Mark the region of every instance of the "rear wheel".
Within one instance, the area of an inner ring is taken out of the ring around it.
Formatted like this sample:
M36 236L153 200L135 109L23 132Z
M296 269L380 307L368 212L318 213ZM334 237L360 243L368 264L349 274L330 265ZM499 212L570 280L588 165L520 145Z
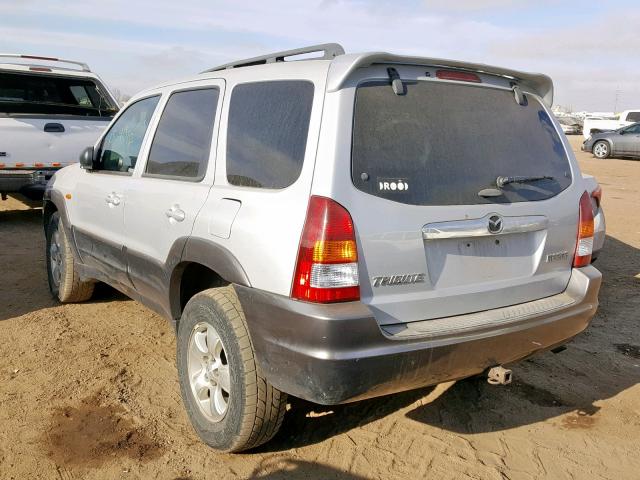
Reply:
M594 144L593 149L593 154L598 158L602 159L606 159L610 154L610 149L609 144L605 141L599 141Z
M269 385L257 366L244 315L233 287L228 286L204 291L194 296L186 305L178 327L177 366L183 402L194 428L203 441L213 448L228 452L236 452L253 448L270 440L279 430L285 413L286 394Z
M54 296L64 303L85 301L92 297L95 283L81 280L74 263L74 258L58 212L54 212L51 216L47 225L46 234L46 259L49 289Z

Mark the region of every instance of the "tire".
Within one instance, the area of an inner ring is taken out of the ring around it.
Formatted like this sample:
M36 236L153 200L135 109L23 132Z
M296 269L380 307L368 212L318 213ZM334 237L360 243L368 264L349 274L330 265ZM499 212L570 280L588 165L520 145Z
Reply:
M192 297L186 305L178 326L177 351L177 368L183 402L195 431L206 444L217 450L227 452L238 452L256 447L270 440L278 431L282 423L286 408L286 394L276 389L267 382L256 363L255 355L242 309L232 285L206 290Z
M48 281L50 292L63 303L80 302L90 299L94 289L94 282L81 280L76 268L72 251L64 229L61 224L59 213L55 211L51 216L47 225L46 234L46 261Z
M609 157L611 152L611 148L607 142L602 140L596 142L593 146L592 151L594 156L600 159L605 159Z

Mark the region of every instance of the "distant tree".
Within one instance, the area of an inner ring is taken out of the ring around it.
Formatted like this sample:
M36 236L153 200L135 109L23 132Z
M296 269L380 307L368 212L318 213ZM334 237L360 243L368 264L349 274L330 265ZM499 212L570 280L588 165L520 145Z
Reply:
M119 105L122 106L128 102L131 98L131 95L123 93L119 88L114 88L112 92Z

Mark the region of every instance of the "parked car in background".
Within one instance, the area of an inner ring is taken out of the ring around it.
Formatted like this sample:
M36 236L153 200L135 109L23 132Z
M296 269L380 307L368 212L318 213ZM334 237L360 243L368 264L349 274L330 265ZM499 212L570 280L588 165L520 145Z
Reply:
M563 132L567 135L577 135L582 133L582 121L576 118L567 116L559 117L557 119L561 127Z
M585 139L593 134L605 131L612 131L631 124L631 123L640 122L640 110L626 110L614 117L606 119L589 117L585 118L583 128L583 135Z
M100 139L83 152L80 163L58 173L47 187L43 206L49 290L63 302L89 300L95 281L104 281L162 314L177 327L177 368L184 405L197 434L208 444L222 451L242 451L269 441L282 424L288 394L325 405L350 402L486 373L489 383L509 384L512 372L502 366L565 344L587 327L597 308L601 274L591 263L597 240L596 180L582 174L568 142L550 113L554 85L548 76L459 61L381 53L346 54L339 44L327 44L238 61L139 93L125 106Z
M584 151L592 152L595 157L602 159L618 156L640 158L640 122L615 130L593 134L583 142L582 149Z
M56 170L75 162L83 148L97 139L118 110L117 101L97 75L91 71L85 63L48 57L14 54L0 54L0 112L0 194L4 200L9 193L21 193L31 198L41 198L46 183Z

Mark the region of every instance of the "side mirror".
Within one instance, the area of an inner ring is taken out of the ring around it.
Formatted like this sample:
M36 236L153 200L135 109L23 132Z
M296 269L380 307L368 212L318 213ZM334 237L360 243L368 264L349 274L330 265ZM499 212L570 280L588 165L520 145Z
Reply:
M622 130L618 132L620 135L623 135L627 132L624 130Z
M93 170L95 157L94 147L92 146L85 148L79 157L79 161L81 168L88 170Z

